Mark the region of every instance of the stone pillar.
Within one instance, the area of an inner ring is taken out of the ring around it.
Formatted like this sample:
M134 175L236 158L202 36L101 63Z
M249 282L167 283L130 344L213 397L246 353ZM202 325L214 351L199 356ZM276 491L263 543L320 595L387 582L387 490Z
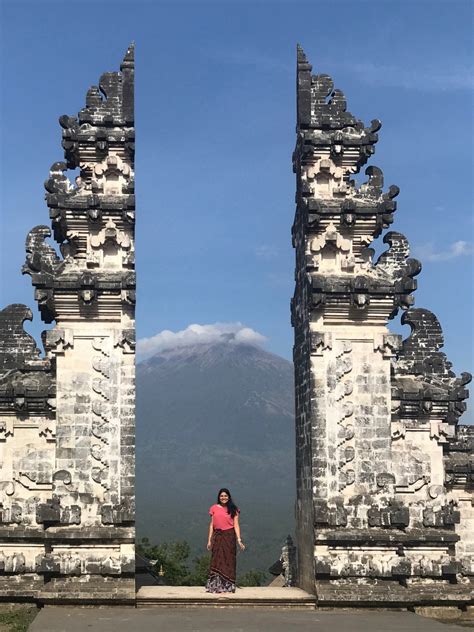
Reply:
M48 226L39 226L30 231L26 242L27 256L22 272L31 276L42 320L56 326L43 334L47 359L35 363L51 373L49 388L55 391L55 413L46 436L51 443L44 465L42 493L30 499L18 485L13 494L19 503L30 508L17 524L16 535L21 539L25 560L21 572L30 575L32 586L27 595L19 583L14 596L32 596L41 601L134 601L134 485L135 313L134 228L135 210L134 187L133 49L132 45L127 51L119 72L104 73L99 83L88 90L85 108L75 117L61 116L65 162L54 163L45 185L54 238L60 246L61 258L46 240L52 235ZM73 185L66 176L67 169L77 169L80 173ZM30 448L37 450L38 439Z
M420 324L427 311L411 309L420 262L409 258L409 245L404 235L391 231L383 236L388 249L375 261L370 245L393 221L398 187L392 186L384 193L382 171L373 165L365 170L368 180L359 186L353 178L373 153L381 123L375 119L368 128L347 110L345 97L326 74L314 76L303 52L299 47L297 77L297 140L293 160L297 183L295 223L292 232L296 256L296 286L292 306L292 321L295 331L294 361L295 367L297 460L297 534L299 586L316 593L321 604L404 603L451 598L464 604L470 595L467 576L458 577L454 547L459 538L454 529L457 503L444 486L443 447L430 429L450 427L447 437L455 438L457 422L467 393L463 387L470 377L455 378L437 350L442 344L434 329ZM416 331L402 344L401 337L390 333L386 322L404 309L404 318ZM444 520L438 519L438 511L450 516Z

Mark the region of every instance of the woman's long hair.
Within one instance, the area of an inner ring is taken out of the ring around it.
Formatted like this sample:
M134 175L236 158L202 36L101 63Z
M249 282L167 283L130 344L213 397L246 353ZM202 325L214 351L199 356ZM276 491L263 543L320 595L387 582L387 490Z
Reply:
M217 496L217 504L221 505L219 498L221 493L223 493L223 492L227 494L229 498L228 502L226 506L227 508L227 512L232 516L230 517L234 518L238 511L237 507L234 503L232 499L230 491L226 488L221 488L218 493Z

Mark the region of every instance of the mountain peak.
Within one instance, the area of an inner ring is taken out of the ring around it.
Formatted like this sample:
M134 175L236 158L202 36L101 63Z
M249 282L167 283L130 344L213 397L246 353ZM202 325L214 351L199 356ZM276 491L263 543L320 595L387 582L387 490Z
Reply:
M211 324L192 324L180 331L163 330L148 338L142 338L137 341L137 353L143 360L164 351L174 351L179 348L218 343L224 343L231 344L242 343L254 346L259 346L267 340L263 335L251 328L246 326L239 322L218 322Z
M224 333L217 340L186 345L161 350L149 358L139 363L142 368L149 368L165 364L179 365L186 364L193 364L202 367L223 364L243 367L249 364L256 365L263 365L286 368L291 366L290 362L253 344L237 340L234 333Z
M185 538L197 552L200 548L208 519L206 509L214 500L216 491L223 486L230 487L243 511L243 524L255 543L249 565L267 568L272 562L285 536L292 528L292 508L294 500L294 417L293 368L290 362L261 348L230 330L221 335L181 337L174 346L167 343L174 336L161 336L160 351L137 365L137 474L138 532L160 542Z

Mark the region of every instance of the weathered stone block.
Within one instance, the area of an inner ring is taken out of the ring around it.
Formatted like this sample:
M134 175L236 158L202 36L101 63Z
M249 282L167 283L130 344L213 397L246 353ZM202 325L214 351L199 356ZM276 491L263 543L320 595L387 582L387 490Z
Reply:
M36 560L35 569L37 573L41 574L60 573L60 563L58 559L54 556L46 553L38 556Z
M45 503L39 504L36 510L36 522L39 524L44 524L46 525L58 523L60 522L60 509L59 500L50 500Z

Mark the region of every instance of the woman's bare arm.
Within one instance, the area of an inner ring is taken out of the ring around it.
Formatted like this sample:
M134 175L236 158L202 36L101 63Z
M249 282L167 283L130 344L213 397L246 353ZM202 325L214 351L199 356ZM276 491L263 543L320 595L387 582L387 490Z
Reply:
M237 513L234 518L234 529L237 537L237 541L241 550L245 550L245 546L242 541L241 538L240 528L239 519L238 513Z
M212 546L213 525L213 521L211 516L211 518L209 528L208 537L207 550L211 550Z

